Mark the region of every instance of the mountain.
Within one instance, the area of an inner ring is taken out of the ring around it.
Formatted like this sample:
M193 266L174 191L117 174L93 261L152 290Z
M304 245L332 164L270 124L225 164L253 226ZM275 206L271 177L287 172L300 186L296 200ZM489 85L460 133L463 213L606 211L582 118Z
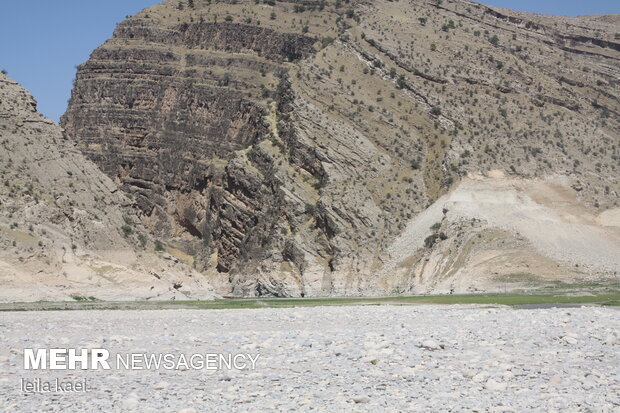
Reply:
M381 294L489 290L608 279L617 282L620 269L619 149L620 137L620 47L616 16L552 17L506 10L467 1L174 1L164 1L121 22L112 36L79 67L68 109L60 122L79 147L115 184L132 196L136 221L226 294L245 296L376 295Z
M131 201L95 164L84 157L74 143L58 125L38 113L35 100L26 90L4 75L0 74L0 286L0 301L124 299L169 299L193 297L210 298L215 296L213 288L190 268L165 255L154 251L155 240L150 237L132 213Z

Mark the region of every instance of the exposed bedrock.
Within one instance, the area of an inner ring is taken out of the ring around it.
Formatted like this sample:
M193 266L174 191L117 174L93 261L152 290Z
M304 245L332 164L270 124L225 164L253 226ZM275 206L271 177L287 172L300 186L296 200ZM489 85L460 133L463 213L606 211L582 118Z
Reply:
M143 225L172 253L192 265L225 294L251 296L371 295L471 288L493 289L497 284L488 277L483 254L473 236L487 240L504 266L496 278L518 276L540 279L616 276L615 262L598 267L583 257L557 254L520 227L505 226L455 211L437 215L440 221L416 226L420 216L473 177L495 177L515 190L551 180L570 193L562 194L586 222L618 208L619 127L618 54L613 22L593 17L573 19L535 15L485 7L470 2L380 1L320 2L166 1L126 19L79 69L69 106L61 124L86 155L132 197L135 210ZM616 246L616 227L605 229L606 246ZM497 202L497 208L509 210L515 203ZM465 208L465 203L455 202L453 209Z

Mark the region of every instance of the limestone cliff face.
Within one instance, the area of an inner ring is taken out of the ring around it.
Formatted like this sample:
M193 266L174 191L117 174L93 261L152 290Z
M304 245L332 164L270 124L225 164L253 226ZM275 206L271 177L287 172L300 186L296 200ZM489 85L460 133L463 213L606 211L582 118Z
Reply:
M4 75L0 75L0 194L0 301L61 300L86 300L99 299L122 300L158 298L210 298L215 295L207 280L193 277L191 268L154 251L154 241L134 214L133 201L76 148L75 144L59 126L37 112L35 100L26 90Z
M141 12L118 25L113 35L79 68L70 103L61 123L83 152L113 180L133 196L140 221L167 246L191 257L194 267L228 293L239 295L279 295L379 294L423 290L435 278L476 277L476 269L459 272L438 264L424 270L424 278L403 276L403 268L419 268L433 254L474 254L455 240L483 232L495 233L498 224L475 225L476 230L460 229L464 214L443 214L455 224L440 224L457 232L440 236L428 227L419 243L403 243L400 238L422 213L472 174L500 171L504 178L530 180L559 175L593 215L617 208L619 186L617 178L619 149L618 42L607 19L546 17L492 8L466 1L435 2L415 1L276 1L195 1L167 1ZM517 243L523 233L501 229L523 251L539 251L542 257L552 254L534 241ZM616 269L613 259L610 265L586 270L585 274L608 274ZM550 261L570 266L570 262L553 256ZM465 267L477 260L452 260ZM393 245L407 245L405 252Z
M265 138L269 128L265 119L266 109L257 102L267 90L262 83L256 84L252 78L268 73L270 77L281 68L281 62L297 60L309 54L314 40L306 36L247 25L224 22L185 23L166 27L151 19L127 20L116 29L114 39L94 52L90 61L81 66L70 107L63 120L68 132L78 137L85 153L135 196L144 221L153 232L167 239L177 238L181 247L203 261L197 264L204 268L212 252L217 251L217 270L228 271L237 259L250 229L273 207L277 191L265 182L260 171L247 171L241 163L230 162L236 152L243 151ZM263 165L263 172L268 174L270 165Z

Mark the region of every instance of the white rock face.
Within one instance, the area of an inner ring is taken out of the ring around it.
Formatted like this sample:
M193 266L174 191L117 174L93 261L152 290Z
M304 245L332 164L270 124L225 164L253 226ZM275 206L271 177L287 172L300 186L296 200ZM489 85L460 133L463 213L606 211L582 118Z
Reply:
M290 411L414 411L482 411L505 412L540 411L590 411L615 412L620 404L620 346L616 337L620 327L620 314L617 309L592 307L536 310L490 309L468 306L396 306L366 307L360 306L246 310L212 310L7 312L0 319L0 411L171 412ZM260 353L256 369L207 371L182 368L178 370L42 371L23 370L23 348L77 347L92 348L102 346L112 353L184 353ZM85 393L24 395L20 388L21 379L86 379L89 390Z
M570 180L557 176L540 179L511 179L499 177L472 176L465 179L451 192L441 197L427 209L411 219L399 237L391 245L380 275L386 277L394 272L405 274L415 280L412 284L417 293L435 291L467 291L471 288L493 289L493 275L522 272L515 269L524 263L523 273L534 274L541 278L568 280L583 276L572 272L574 268L588 269L592 275L617 282L620 268L620 227L615 225L616 210L609 210L602 219L590 214L570 187ZM491 233L496 240L506 237L500 244L486 245L479 239L471 244L451 244L464 227L473 232L473 223L478 223L480 231ZM425 246L425 239L433 233L431 226L441 223L441 231L446 231L448 241L435 245L433 254ZM500 246L511 244L515 239L528 241L514 249ZM425 260L410 259L420 250L426 253ZM454 252L467 255L467 259L455 259ZM461 245L469 245L466 251ZM406 264L417 261L416 265Z

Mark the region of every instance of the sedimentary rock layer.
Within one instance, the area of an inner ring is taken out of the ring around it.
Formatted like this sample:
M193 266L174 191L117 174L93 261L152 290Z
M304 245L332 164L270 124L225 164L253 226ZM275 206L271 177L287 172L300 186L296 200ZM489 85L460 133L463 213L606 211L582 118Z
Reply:
M541 16L499 9L461 0L448 2L404 1L163 2L126 19L79 70L63 125L89 158L135 199L135 211L146 228L171 249L191 257L193 266L222 287L222 293L241 295L280 295L381 294L438 288L463 289L476 285L488 269L475 265L481 258L468 240L481 236L510 246L519 253L503 255L506 276L526 274L523 279L615 277L620 270L610 255L618 244L617 226L605 229L605 266L574 256L554 254L530 234L477 217L471 226L459 203L414 235L407 231L427 208L476 177L493 175L518 192L541 183L558 182L577 215L596 226L601 214L613 215L618 209L620 116L618 39L613 18ZM404 233L421 242L404 242L410 250L391 255ZM453 265L440 265L430 257L444 254ZM512 202L497 202L497 207L509 215ZM536 257L524 265L522 257Z

